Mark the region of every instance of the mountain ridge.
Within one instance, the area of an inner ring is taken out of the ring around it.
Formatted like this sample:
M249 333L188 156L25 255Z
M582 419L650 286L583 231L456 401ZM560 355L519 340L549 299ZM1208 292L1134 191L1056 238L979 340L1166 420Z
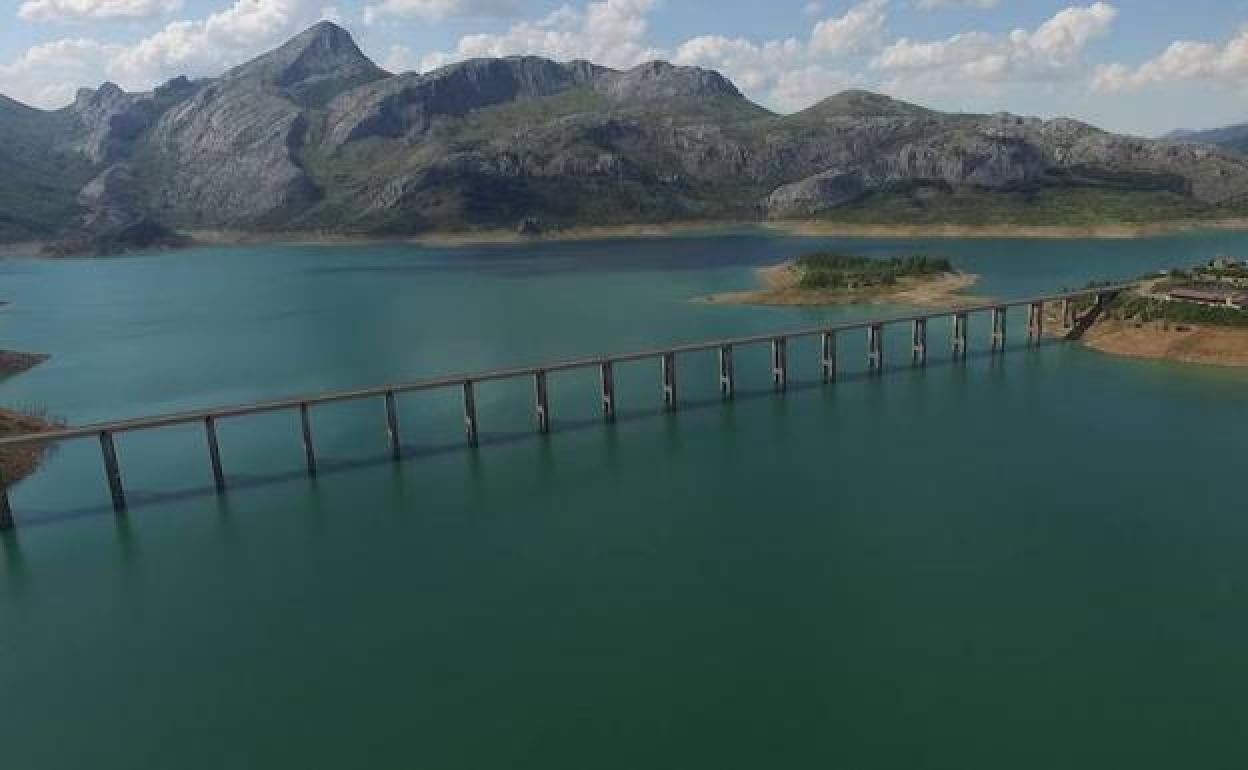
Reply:
M400 234L523 227L526 232L571 226L708 220L831 219L874 212L891 218L957 216L959 202L986 195L1007 219L1034 216L1036 200L1063 196L1102 201L1115 216L1212 216L1238 212L1248 194L1248 158L1213 146L1112 135L1073 119L943 113L862 90L844 91L793 115L777 115L749 101L729 79L712 70L653 61L622 71L583 61L559 62L531 55L465 60L425 73L388 73L368 59L345 29L322 21L275 49L210 79L175 78L149 92L127 93L111 83L80 91L73 105L47 112L0 99L0 239L72 237L78 245L101 233L115 250L119 231L167 242L172 229Z

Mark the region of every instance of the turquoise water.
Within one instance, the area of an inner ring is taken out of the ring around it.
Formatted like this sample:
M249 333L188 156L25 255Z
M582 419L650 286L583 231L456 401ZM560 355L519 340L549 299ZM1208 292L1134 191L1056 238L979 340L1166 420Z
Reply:
M69 444L12 494L22 528L0 541L0 753L5 768L565 767L1144 768L1243 768L1248 760L1248 561L1242 466L1248 445L1248 373L1113 359L1065 344L1026 350L1019 311L1008 356L987 357L985 318L972 323L978 353L963 366L948 361L948 326L932 324L932 365L919 372L904 365L906 329L890 331L891 367L881 379L866 378L863 339L842 341L843 381L820 387L814 342L791 347L792 392L771 395L764 347L739 353L740 399L720 404L711 354L680 359L681 412L662 415L656 362L619 369L619 423L600 426L595 372L553 377L554 435L535 437L528 382L480 388L481 450L464 450L459 400L452 392L401 397L404 462L388 463L380 402L324 407L313 416L323 473L312 483L303 476L297 417L280 413L221 425L230 494L216 498L201 432L187 427L118 439L132 512L113 517L95 443ZM752 269L824 245L881 255L926 250L984 277L976 293L1020 297L1248 249L1243 235L1199 234L1135 241L851 241L750 234L459 250L397 246L237 248L99 261L0 260L0 347L52 353L48 364L0 384L0 404L36 407L78 423L792 328L893 310L719 307L689 303L691 296L749 287Z

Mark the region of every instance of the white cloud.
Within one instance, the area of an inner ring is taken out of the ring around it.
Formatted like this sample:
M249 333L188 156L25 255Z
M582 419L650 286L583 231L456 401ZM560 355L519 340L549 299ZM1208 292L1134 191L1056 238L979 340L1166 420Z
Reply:
M493 57L520 54L534 54L561 60L584 58L606 66L629 67L650 59L659 58L664 52L645 43L649 12L655 7L657 0L597 0L578 10L566 5L539 20L519 22L500 34L474 34L461 38L453 52L429 54L422 61L421 70L429 70L453 61L478 57Z
M999 0L917 0L917 7L924 10L931 10L957 8L986 9L998 8Z
M170 22L157 32L130 45L107 44L86 38L60 40L35 46L7 65L0 65L0 91L40 107L57 107L69 102L78 86L95 86L107 78L130 90L144 90L176 75L202 76L219 74L224 69L240 63L280 43L320 17L313 0L234 0L233 4L200 20L182 20Z
M121 46L107 45L93 40L80 38L59 40L34 46L9 64L0 65L0 92L26 103L46 107L60 106L72 101L76 91L82 84L99 82L99 76L109 61L121 51Z
M706 66L722 71L744 90L770 106L785 111L803 108L820 99L849 87L863 85L866 79L833 64L837 58L862 52L880 44L887 20L887 0L867 0L850 8L843 16L824 19L815 24L808 40L792 37L781 40L755 42L747 39L710 35L693 38L680 45L675 53L674 61L679 64Z
M860 4L849 9L845 15L819 21L812 30L810 45L813 52L828 55L842 55L862 52L878 45L884 32L888 0L866 0Z
M1018 28L1004 38L980 32L965 32L939 41L917 41L901 37L873 59L871 67L887 75L886 90L897 93L958 89L966 84L1001 84L1066 80L1078 73L1083 63L1083 54L1092 41L1107 34L1118 14L1116 7L1104 2L1083 7L1071 7L1061 11L1033 31Z
M1140 89L1152 85L1174 82L1198 80L1224 85L1242 86L1248 76L1248 28L1244 28L1234 37L1223 45L1196 41L1178 41L1172 44L1160 55L1133 69L1118 63L1100 66L1092 81L1092 88L1102 94Z
M171 13L182 6L184 0L26 0L18 7L17 16L25 21L51 22L71 22L146 18Z
M484 17L512 15L518 11L517 0L383 0L365 7L363 17L366 24L372 24L385 16L406 16L437 20L453 17Z

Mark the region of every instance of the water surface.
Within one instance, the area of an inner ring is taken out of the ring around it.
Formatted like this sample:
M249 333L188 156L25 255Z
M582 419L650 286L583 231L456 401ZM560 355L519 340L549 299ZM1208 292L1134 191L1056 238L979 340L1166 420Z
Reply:
M458 768L845 766L863 768L1242 768L1248 760L1248 629L1242 463L1248 449L1248 373L1113 359L1064 344L1025 350L1019 310L1008 356L987 357L985 318L972 325L978 353L963 366L948 361L948 325L932 324L932 365L916 372L903 361L907 329L889 332L890 370L867 379L862 339L842 341L843 380L821 387L814 341L793 344L791 393L770 394L765 348L739 353L740 399L720 404L711 354L680 359L680 413L661 414L657 363L619 369L620 422L601 427L594 371L553 378L554 436L535 437L528 383L483 385L478 395L484 446L466 452L454 393L402 396L403 463L388 462L380 402L327 406L313 416L324 471L314 483L303 477L297 417L280 413L220 426L231 493L215 497L201 432L190 426L118 440L132 511L114 518L94 443L69 444L12 494L22 528L0 548L0 743L7 768L412 766ZM863 241L746 235L460 249L384 246L209 249L115 260L0 260L0 346L53 354L44 366L0 384L0 403L40 408L81 423L808 326L893 310L719 307L688 302L700 294L748 288L753 269L821 246L884 255L924 250L984 276L976 294L1019 297L1248 250L1248 237L1224 232L1131 241Z

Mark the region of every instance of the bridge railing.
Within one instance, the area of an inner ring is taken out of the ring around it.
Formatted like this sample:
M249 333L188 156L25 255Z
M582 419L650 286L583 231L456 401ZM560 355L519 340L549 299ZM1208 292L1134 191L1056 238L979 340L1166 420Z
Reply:
M1007 309L1029 306L1027 337L1037 342L1043 334L1044 305L1061 302L1063 326L1073 325L1072 302L1093 297L1098 304L1136 284L1121 284L1035 297L951 308L932 312L861 320L790 331L731 338L518 368L500 369L238 405L106 422L9 437L0 439L0 450L35 447L94 437L99 441L114 510L124 511L127 504L114 437L118 434L202 423L216 488L224 492L226 481L215 425L222 420L296 409L301 415L302 440L309 475L317 474L317 460L309 413L313 407L372 398L384 398L386 425L393 459L401 458L396 395L454 388L462 388L466 439L469 446L477 446L479 433L475 401L476 384L524 378L533 378L538 431L549 432L551 423L546 381L551 374L595 368L600 370L603 418L609 422L615 419L614 367L618 364L652 360L662 361L662 391L665 407L676 410L676 358L682 355L718 350L721 393L730 398L735 388L734 352L737 347L770 344L773 381L778 390L785 388L788 380L787 344L792 340L821 336L821 364L824 381L834 380L837 370L836 340L841 333L866 330L868 338L868 369L874 373L883 370L883 328L900 324L912 323L912 362L920 365L927 362L927 322L941 318L954 318L952 347L955 358L964 358L968 351L967 316L988 311L992 314L992 350L1005 349ZM14 527L7 480L0 478L0 530Z

